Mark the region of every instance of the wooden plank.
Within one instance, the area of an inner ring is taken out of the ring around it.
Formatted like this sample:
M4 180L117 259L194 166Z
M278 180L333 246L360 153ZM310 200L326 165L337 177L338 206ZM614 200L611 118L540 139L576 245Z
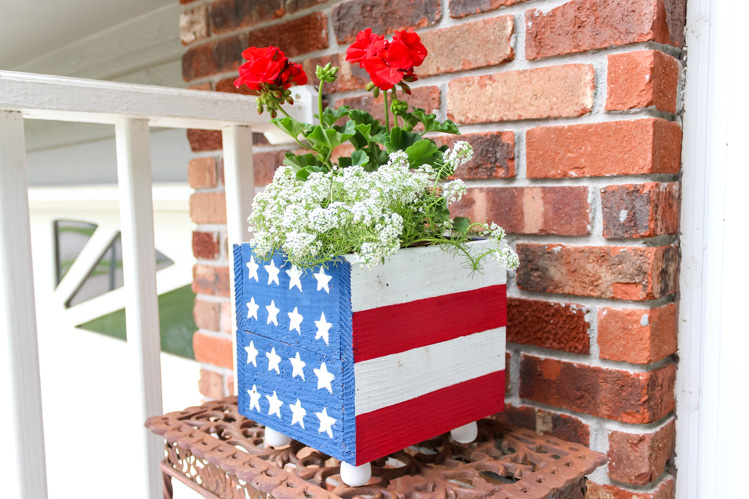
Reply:
M0 111L0 267L0 307L2 346L7 352L6 380L10 385L11 400L10 404L14 419L13 433L17 474L6 474L4 479L15 483L11 485L22 498L47 498L46 468L36 320L26 171L23 118L20 112Z
M117 161L120 190L121 230L126 301L127 344L132 364L132 372L128 373L138 388L139 400L132 401L135 408L133 425L141 428L142 438L137 444L141 447L143 485L137 496L155 498L161 495L162 479L158 466L164 452L162 439L148 431L142 426L145 419L162 413L159 317L156 283L156 272L149 133L148 120L121 118L116 125Z
M398 353L361 362L355 364L356 392L356 416L406 401L449 386L503 370L505 362L505 328L499 328ZM446 402L445 407L448 411L451 405Z
M122 116L148 120L152 126L221 130L226 124L251 125L256 131L278 131L265 115L257 115L255 97L243 95L120 83L4 71L0 71L0 108L22 111L25 118L115 124ZM304 87L296 87L293 91L295 105L288 108L289 114L302 121L311 121L313 93Z
M386 265L378 265L370 269L361 268L353 257L347 257L352 264L351 275L351 285L352 307L354 312L380 307L419 300L445 294L456 293L506 283L506 271L490 258L485 260L483 272L472 273L466 267L463 256L443 249L438 246L410 248L400 251L388 261ZM470 242L471 252L475 255L486 249L489 242L485 241Z

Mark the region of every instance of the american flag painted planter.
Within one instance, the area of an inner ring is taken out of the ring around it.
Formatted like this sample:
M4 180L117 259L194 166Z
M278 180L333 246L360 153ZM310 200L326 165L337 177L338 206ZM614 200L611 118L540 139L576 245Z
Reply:
M462 258L434 246L403 249L386 263L366 270L349 258L304 273L289 265L279 252L269 261L260 261L248 243L234 246L237 323L236 343L239 409L249 418L352 465L361 465L504 409L506 297L506 271L491 260L482 273L469 274ZM475 252L488 242L479 241L470 243Z

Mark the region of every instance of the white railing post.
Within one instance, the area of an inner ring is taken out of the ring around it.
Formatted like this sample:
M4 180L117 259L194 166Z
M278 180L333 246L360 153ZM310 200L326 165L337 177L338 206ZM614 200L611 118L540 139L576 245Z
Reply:
M131 375L138 388L139 400L134 401L137 420L132 422L141 428L142 439L139 443L142 449L144 482L143 488L136 495L140 497L158 498L162 493L162 479L158 464L164 455L163 439L147 431L142 425L148 417L162 414L162 402L160 360L160 340L158 302L156 286L156 256L155 252L149 130L149 121L144 119L120 118L115 122L118 175L120 194L121 227L126 303L127 342L133 368Z
M248 241L247 218L250 213L255 190L252 144L252 130L249 126L230 125L223 127L222 136L224 159L224 174L227 217L227 235L229 247L229 254L230 274L233 274L233 244ZM235 387L237 386L236 351L233 353L234 365ZM236 316L235 304L232 299L231 306L233 321ZM234 296L234 281L232 277L231 282L231 295ZM236 350L236 340L232 344Z
M32 262L30 226L26 172L24 125L22 113L15 111L0 111L0 315L3 319L0 325L0 336L5 336L0 346L6 350L8 368L3 371L10 386L11 400L10 405L14 418L13 432L17 474L8 473L5 478L15 484L19 497L33 499L47 497L47 486L42 407Z

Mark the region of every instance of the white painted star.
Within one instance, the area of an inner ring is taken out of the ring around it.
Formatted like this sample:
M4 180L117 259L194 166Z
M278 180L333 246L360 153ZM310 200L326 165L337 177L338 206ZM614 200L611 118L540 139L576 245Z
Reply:
M321 267L320 272L313 274L317 282L317 291L324 289L329 295L330 291L329 286L329 282L332 278L332 276L326 275L323 269Z
M252 389L247 391L250 397L250 403L249 407L251 411L254 407L259 412L261 411L259 402L261 394L257 390L256 385L253 385Z
M317 389L326 388L332 395L332 387L331 382L334 380L335 376L327 370L326 364L323 362L320 367L313 370L318 379Z
M254 346L254 344L252 340L249 345L245 347L245 349L247 353L247 364L253 363L252 364L257 368L256 357L259 352L258 351Z
M278 322L277 315L280 309L276 307L272 299L271 305L265 307L268 313L267 324L273 323L276 326L278 326Z
M260 306L255 303L254 298L254 297L252 297L250 302L246 303L248 310L247 317L248 319L252 317L256 320L258 319L258 315L257 314L259 307Z
M303 316L298 312L298 308L296 306L292 313L287 314L290 320L289 331L296 330L301 335L300 325L303 320Z
M257 271L259 267L259 265L255 262L254 257L252 255L250 261L246 264L248 268L249 271L248 276L248 280L253 279L257 282L259 282L259 277Z
M274 390L272 396L266 395L269 403L269 410L268 415L276 414L278 418L281 418L280 409L283 404L281 400L277 396Z
M301 406L300 400L298 398L294 405L289 405L289 407L292 412L292 419L291 424L292 426L297 423L305 430L304 423L304 418L308 412Z
M275 370L277 374L280 374L280 370L279 365L281 358L280 356L276 354L274 346L270 352L266 352L266 356L269 360L268 371Z
M303 274L301 270L294 264L290 270L286 270L286 274L290 277L289 286L290 291L294 286L298 287L299 291L302 292L302 287L301 283L300 278Z
M280 271L280 269L276 267L274 261L270 261L272 262L268 265L263 265L268 274L268 286L274 281L276 285L280 285L278 276Z
M304 381L306 381L303 370L306 364L305 362L301 360L299 352L297 352L295 357L288 359L292 365L293 369L292 378L296 377L297 375L301 377Z
M337 420L327 415L327 408L323 408L322 412L316 412L315 414L320 421L319 432L320 433L326 432L330 438L333 438L332 426L334 425Z
M327 322L325 316L323 312L319 321L315 321L315 325L318 327L317 332L315 338L316 340L322 338L325 342L327 346L329 343L329 332L332 325L331 323Z

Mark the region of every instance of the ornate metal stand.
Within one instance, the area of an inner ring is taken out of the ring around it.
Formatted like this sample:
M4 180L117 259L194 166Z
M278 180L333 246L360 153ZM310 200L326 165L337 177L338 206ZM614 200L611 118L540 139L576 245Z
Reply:
M340 461L295 441L281 449L265 448L263 444L264 427L238 414L236 396L148 419L146 427L166 439L166 456L161 466L164 473L164 496L171 499L171 477L177 478L205 496L212 498L352 498L367 497L387 499L468 498L563 498L584 499L586 487L586 475L606 462L605 456L579 445L505 425L491 418L478 421L479 435L473 444L459 444L445 434L372 463L372 479L367 486L347 487L340 482Z

